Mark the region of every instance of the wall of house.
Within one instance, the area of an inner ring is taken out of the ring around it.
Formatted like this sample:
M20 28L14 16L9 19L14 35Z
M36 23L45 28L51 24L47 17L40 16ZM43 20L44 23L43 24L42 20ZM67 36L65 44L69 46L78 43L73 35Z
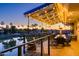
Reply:
M77 22L77 28L76 32L77 36L77 40L79 40L79 22Z

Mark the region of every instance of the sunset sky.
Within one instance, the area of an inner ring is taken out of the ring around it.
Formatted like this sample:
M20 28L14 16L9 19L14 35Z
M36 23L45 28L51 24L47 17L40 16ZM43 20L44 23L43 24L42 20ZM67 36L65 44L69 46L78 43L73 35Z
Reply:
M3 3L1 4L0 2L0 22L3 21L6 23L4 24L9 24L11 22L18 25L21 24L26 25L27 23L27 19L25 18L23 13L32 9L41 5L42 4L34 3L36 4L32 3L22 3L24 4L20 3L22 4L18 3L12 3L14 4L10 3ZM40 24L40 23L33 20L29 21L32 23L36 23Z

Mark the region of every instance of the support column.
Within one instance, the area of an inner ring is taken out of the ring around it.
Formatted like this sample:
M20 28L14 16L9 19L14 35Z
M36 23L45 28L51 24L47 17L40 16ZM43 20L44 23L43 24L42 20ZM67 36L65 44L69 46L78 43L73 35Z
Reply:
M74 31L74 35L76 36L74 39L75 40L77 40L77 26L77 22L75 22L73 27Z
M76 32L77 36L77 40L79 40L79 22L77 22L77 28Z
M74 23L74 35L77 35L77 23Z
M30 21L29 17L30 13L28 16L28 34L29 36L29 31Z

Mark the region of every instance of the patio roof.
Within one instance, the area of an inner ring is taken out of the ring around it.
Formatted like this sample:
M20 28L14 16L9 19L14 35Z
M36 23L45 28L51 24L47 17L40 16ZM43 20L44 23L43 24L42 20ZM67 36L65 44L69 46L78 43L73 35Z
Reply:
M51 4L52 3L46 3L44 4L43 4L31 10L24 13L24 15L29 14L36 11L37 10L42 9L42 8L47 6Z
M35 20L38 20L39 21L50 25L55 24L60 22L65 23L66 22L67 10L63 8L65 7L61 4L55 3L46 3L44 4L43 4L31 10L24 13L25 16L29 16L31 18ZM62 12L62 10L63 10L63 11Z

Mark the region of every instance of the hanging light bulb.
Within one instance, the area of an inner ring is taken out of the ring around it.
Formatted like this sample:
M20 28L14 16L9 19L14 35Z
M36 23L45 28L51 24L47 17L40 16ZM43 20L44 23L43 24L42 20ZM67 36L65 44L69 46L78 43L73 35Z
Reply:
M47 10L45 10L45 13L47 13Z

